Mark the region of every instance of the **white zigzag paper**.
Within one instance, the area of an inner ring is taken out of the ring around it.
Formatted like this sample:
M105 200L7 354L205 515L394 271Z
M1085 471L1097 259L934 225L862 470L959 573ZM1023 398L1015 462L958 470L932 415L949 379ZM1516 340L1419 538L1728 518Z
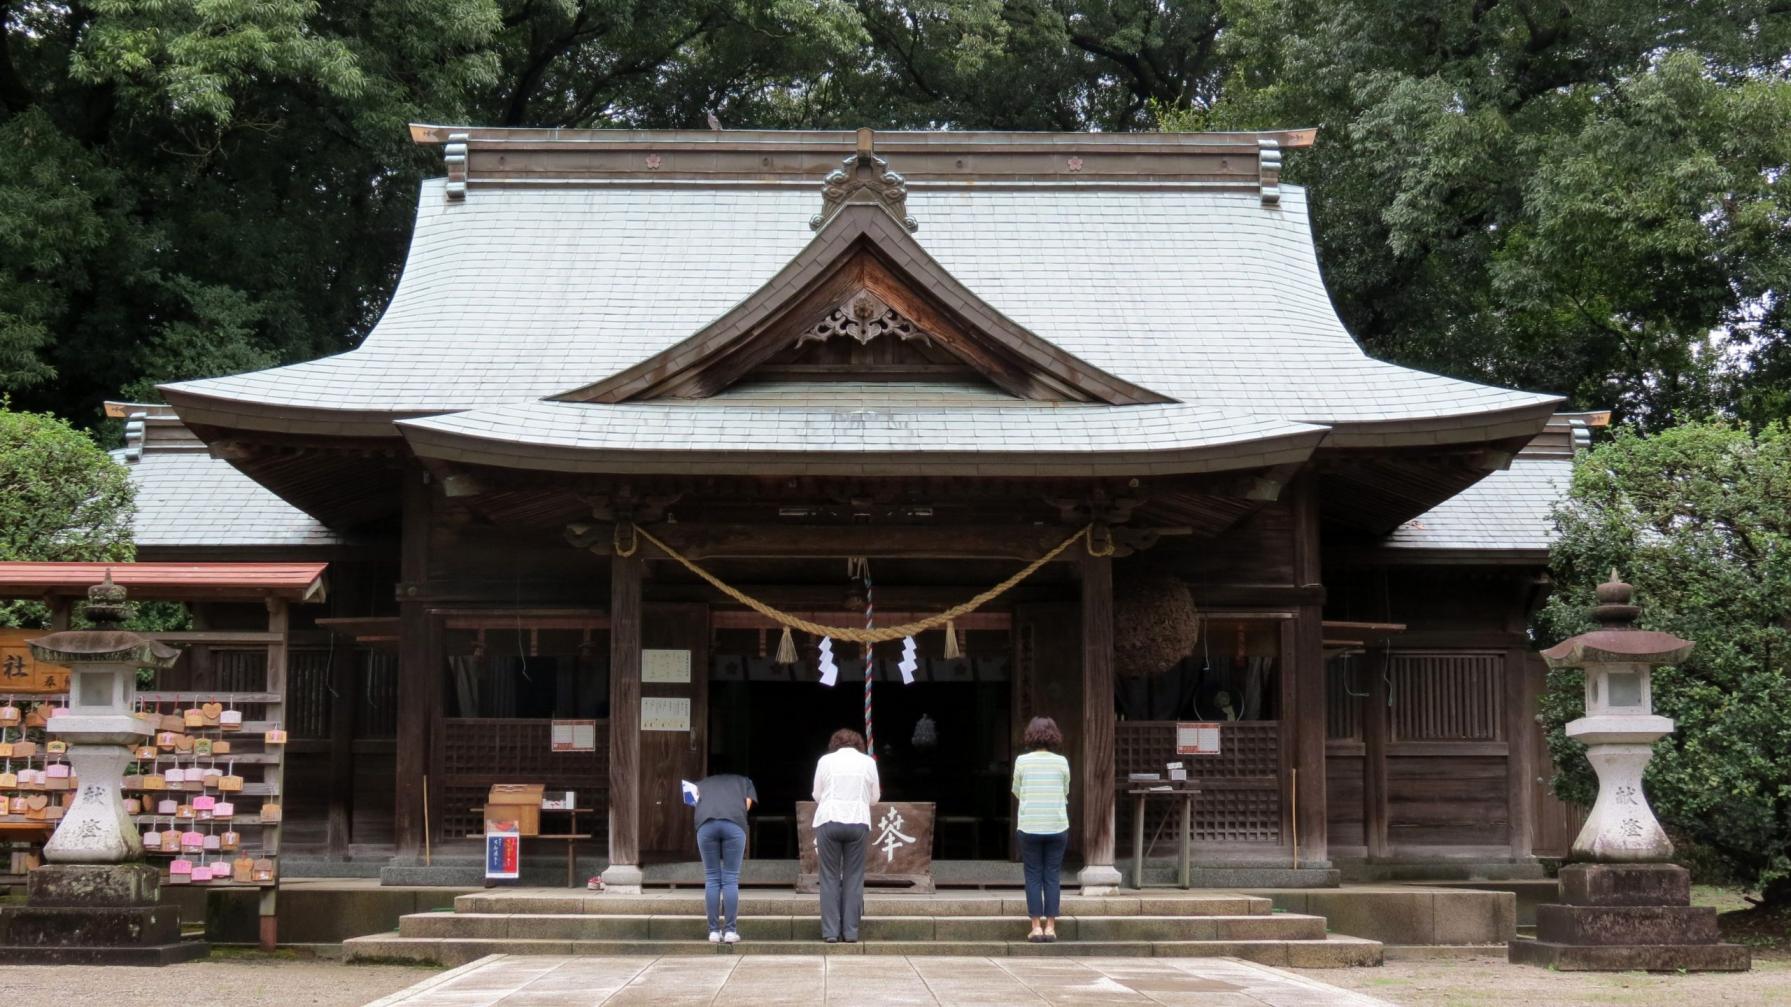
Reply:
M901 659L898 665L905 685L911 685L914 681L914 673L918 666L916 651L916 645L914 640L911 636L904 639Z

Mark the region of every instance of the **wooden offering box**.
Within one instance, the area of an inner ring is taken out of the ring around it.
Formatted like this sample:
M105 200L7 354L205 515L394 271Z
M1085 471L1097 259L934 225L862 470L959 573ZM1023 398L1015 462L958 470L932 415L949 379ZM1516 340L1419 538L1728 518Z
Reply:
M934 882L931 867L936 804L929 802L879 802L871 806L871 827L867 838L865 880L867 887L882 884L909 884L915 892L933 892ZM819 865L812 824L816 806L814 802L797 802L797 817L799 860L798 891L813 892L818 890Z

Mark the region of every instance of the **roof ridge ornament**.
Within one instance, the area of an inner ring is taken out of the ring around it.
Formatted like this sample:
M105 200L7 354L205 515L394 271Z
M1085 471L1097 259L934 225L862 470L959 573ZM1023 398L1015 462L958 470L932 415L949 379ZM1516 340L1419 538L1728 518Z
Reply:
M467 192L468 146L469 135L463 131L449 134L447 143L444 147L444 159L447 175L445 190L445 200L449 202L461 202L465 200Z
M1262 136L1258 141L1258 160L1259 190L1262 205L1266 207L1278 206L1280 199L1280 175L1282 163L1282 154L1279 140Z
M842 160L842 165L824 178L822 211L810 218L810 228L817 231L847 204L875 205L889 213L910 232L917 232L919 224L906 210L907 182L901 174L888 170L888 162L874 153L874 130L861 127L857 132L857 150Z

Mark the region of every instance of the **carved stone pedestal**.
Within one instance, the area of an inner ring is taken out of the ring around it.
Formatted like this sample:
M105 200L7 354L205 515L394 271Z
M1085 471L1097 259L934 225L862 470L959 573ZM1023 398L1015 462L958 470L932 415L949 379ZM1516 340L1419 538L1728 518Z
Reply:
M0 964L87 964L164 965L206 956L208 944L180 940L178 909L159 905L159 877L156 868L140 864L51 864L40 867L29 874L27 906L0 910Z
M1560 879L1562 903L1537 906L1537 939L1511 941L1508 954L1511 962L1549 966L1561 971L1746 971L1750 966L1750 954L1744 946L1720 943L1715 908L1690 906L1689 873L1671 864L1575 864L1562 869Z

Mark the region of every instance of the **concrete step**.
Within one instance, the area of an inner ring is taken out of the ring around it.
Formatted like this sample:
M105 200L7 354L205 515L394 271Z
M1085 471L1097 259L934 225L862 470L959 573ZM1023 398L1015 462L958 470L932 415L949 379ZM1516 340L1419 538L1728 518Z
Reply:
M701 891L628 895L572 892L562 888L496 890L461 895L454 900L455 912L517 914L703 915L704 911ZM1173 894L1121 895L1097 897L1065 895L1060 905L1063 916L1230 916L1269 915L1274 908L1271 898L1205 891ZM1021 891L979 894L889 895L866 893L865 914L871 916L1025 916L1027 903ZM741 916L806 915L815 911L817 896L783 892L741 892Z
M1334 935L1315 940L1060 941L1052 944L1032 944L1025 941L867 940L851 944L827 944L816 941L747 940L735 945L711 945L705 940L553 940L401 937L395 933L350 939L342 947L349 962L406 962L458 966L492 954L588 955L831 954L896 955L1170 957L1233 957L1269 965L1305 968L1334 968L1381 965L1383 948L1379 942Z
M508 914L457 912L412 914L400 919L401 938L544 940L674 940L703 938L707 929L704 916L695 914L622 915L618 914ZM1062 940L1098 942L1133 942L1239 940L1324 940L1326 929L1323 917L1295 914L1231 916L1064 916L1056 927ZM1023 914L995 916L864 916L859 930L866 941L1005 941L1022 939L1027 926ZM754 941L821 940L819 915L743 915L738 919L741 936Z

